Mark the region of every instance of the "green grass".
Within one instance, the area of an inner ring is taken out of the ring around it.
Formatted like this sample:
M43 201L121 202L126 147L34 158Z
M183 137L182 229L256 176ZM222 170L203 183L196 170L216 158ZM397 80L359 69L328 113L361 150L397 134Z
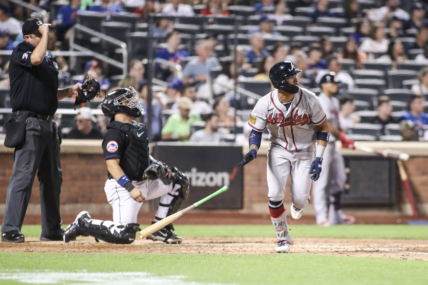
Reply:
M428 239L428 226L390 225L354 225L327 227L321 227L313 225L289 225L291 237L307 237L330 238L354 238L395 239ZM175 232L184 237L274 237L273 227L269 225L245 225L221 226L177 225ZM39 237L41 232L41 226L24 226L22 230L23 234L27 237Z
M152 254L148 255L130 254L125 255L115 254L72 254L12 253L0 253L0 272L9 272L19 270L27 272L40 272L45 270L58 271L118 272L127 272L144 271L158 276L179 275L186 275L185 281L237 284L326 284L330 285L339 284L427 284L428 276L428 263L423 261L415 261L368 258L352 258L302 254L262 255L187 255L183 254L163 255ZM19 284L8 280L7 284ZM5 284L5 280L0 280L0 284ZM145 284L142 279L141 284Z

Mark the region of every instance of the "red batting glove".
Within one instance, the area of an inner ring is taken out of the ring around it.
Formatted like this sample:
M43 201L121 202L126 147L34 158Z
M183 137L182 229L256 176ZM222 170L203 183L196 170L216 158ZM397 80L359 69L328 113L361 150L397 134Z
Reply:
M338 139L342 142L342 147L344 148L355 149L355 142L352 140L346 137L346 136L342 131Z

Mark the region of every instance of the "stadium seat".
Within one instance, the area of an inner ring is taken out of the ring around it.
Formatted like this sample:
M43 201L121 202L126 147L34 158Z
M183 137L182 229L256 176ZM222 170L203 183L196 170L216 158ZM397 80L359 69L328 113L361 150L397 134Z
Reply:
M132 31L132 24L128 23L114 22L103 22L101 25L101 32L104 34L123 42L126 42L126 35Z
M347 94L351 96L356 100L368 102L370 105L370 107L372 107L376 106L377 95L379 94L379 91L375 89L351 89L347 91Z
M232 134L222 134L221 139L220 137L220 142L229 143L234 143L235 141L235 134L231 133Z
M381 135L382 126L377 124L372 124L362 123L358 123L360 124L356 124L349 128L348 127L348 132L352 134L367 135L378 137Z
M246 78L239 81L239 86L243 88L261 96L265 95L271 91L271 82L267 80L257 80L253 78Z
M290 39L289 37L283 36L275 36L273 37L264 37L264 42L265 46L271 46L277 44L275 43L280 43L285 44L289 43Z
M375 79L357 79L354 81L357 87L357 88L366 89L374 89L378 90L379 93L383 92L383 91L386 87L386 82L385 80Z
M202 121L203 122L197 122L192 124L191 127L191 134L195 133L197 131L205 128L206 123Z
M230 13L231 14L239 15L245 18L245 19L253 15L254 15L254 7L237 5L234 5L227 7L227 9Z
M211 17L213 24L219 25L223 25L234 26L235 22L235 19L231 17L225 16L214 16L216 17ZM238 20L238 27L241 25L243 25L242 21L239 18Z
M206 5L195 5L192 7L195 14L195 15L199 15L201 11L205 9L206 7Z
M140 59L147 58L148 47L147 42L149 41L148 38L148 34L145 32L133 32L135 33L130 33L127 37L128 52L128 56L129 60L136 59Z
M246 34L238 34L237 37L238 41L238 45L248 45L249 43L249 36ZM235 35L231 34L228 38L230 47L231 46L233 46L235 37Z
M387 72L388 76L388 87L391 88L401 88L403 87L403 83L402 83L404 80L415 79L417 78L417 71L409 70L391 70Z
M258 74L258 68L251 68L247 70L246 73L246 77L253 77Z
M251 16L246 19L246 23L244 24L248 25L251 25L258 26L260 22L260 15L253 15Z
M407 89L411 89L414 84L419 84L419 80L417 79L412 79L408 80L404 80L402 83L403 87Z
M86 12L79 11L76 15L76 22L88 28L92 29L96 31L101 32L101 23L106 20L106 14L102 13L94 12L90 12L84 11Z
M146 23L140 23L136 26L135 31L138 32L147 32L148 30L148 24Z
M379 70L375 70L361 69L359 70L354 70L352 73L354 79L378 79L382 80L385 79L385 73Z
M404 47L416 42L416 38L414 37L400 37L396 39L402 43Z
M407 104L408 106L407 102L397 101L392 101L394 100L390 101L390 105L391 104L393 108L393 112L399 112L406 111L407 109Z
M400 135L382 135L384 136L380 136L380 141L402 141L402 136Z
M283 25L290 26L296 26L305 28L311 24L311 19L310 17L300 16L295 16L291 19L283 21Z
M339 29L348 25L348 21L344 18L328 17L319 17L317 20L317 26L324 27L330 27L335 29L335 31L336 33Z
M136 29L137 25L141 22L141 18L140 15L136 14L122 13L118 13L116 14L112 14L110 17L110 21L128 23L132 25L131 30L132 32L136 31Z
M415 59L417 55L422 54L423 54L423 49L409 49L407 53L409 57L410 60L414 60Z
M313 11L314 11L314 8L312 7L298 7L296 8L295 9L295 15L298 16L302 16L306 17L307 16Z
M205 28L205 32L207 33L220 34L226 34L224 35L232 34L234 31L234 26L218 25L210 25Z
M378 112L376 111L369 110L366 110L362 111L358 111L354 113L359 116L361 119L360 123L371 123L378 114ZM368 102L363 102L366 103ZM355 104L355 101L354 102Z
M248 121L251 114L252 110L237 110L237 116L239 116L240 117L242 121L246 123Z
M135 9L139 8L139 6L123 6L124 11L128 13L132 13L136 10Z
M355 111L363 111L370 110L370 109L372 105L371 103L365 101L355 100L354 99Z
M337 52L338 51L342 49L347 40L347 38L342 36L331 36L333 37L329 37L329 39L331 43L333 46L333 50Z
M339 59L339 63L341 64L343 70L347 71L348 73L352 74L355 69L356 69L356 64L355 60L349 59Z
M321 92L321 88L317 87L319 88L311 88L310 91L311 91L317 95L318 96L319 96Z
M348 37L353 33L355 32L355 28L353 27L343 27L345 28L340 28L339 30L339 34L343 36Z
M392 69L392 65L389 63L382 63L374 61L367 61L362 63L362 69L376 70L380 70L384 72L385 74Z
M400 70L411 70L419 72L422 68L427 67L427 65L426 64L417 62L412 60L412 61L397 62L397 69Z
M179 32L180 33L194 35L201 32L201 26L192 24L174 24L174 30Z
M360 8L361 12L362 11L375 8L378 7L378 2L374 0L360 0L358 1Z
M331 37L336 35L336 32L334 28L328 27L307 27L306 30L306 35L311 36L318 36L320 37L325 36L329 36Z
M274 28L277 32L281 33L281 35L289 37L295 37L293 36L303 35L304 31L305 30L301 27L295 26L278 26Z
M208 25L209 19L209 17L196 15L198 16L186 17L178 17L174 18L178 21L178 23L182 24L195 25L199 26L203 31L206 25Z
M343 7L339 7L337 8L333 8L329 9L331 11L329 12L336 16L340 17L344 14L344 10Z
M300 36L296 36L292 38L292 41L295 42L301 42L304 47L309 45L314 42L318 42L320 41L320 37L316 36L306 36L302 35Z
M248 34L249 31L257 30L260 27L256 25L244 25L239 27L239 33L242 34ZM247 35L248 40L250 39L249 35Z
M411 90L405 89L388 89L384 91L384 95L388 96L390 99L391 100L404 102L408 102L409 97L414 94L413 93Z
M376 141L377 139L377 137L372 135L356 134L347 134L347 137L352 140L357 141Z
M385 134L388 135L400 135L399 126L399 124L386 124L384 130L385 128Z

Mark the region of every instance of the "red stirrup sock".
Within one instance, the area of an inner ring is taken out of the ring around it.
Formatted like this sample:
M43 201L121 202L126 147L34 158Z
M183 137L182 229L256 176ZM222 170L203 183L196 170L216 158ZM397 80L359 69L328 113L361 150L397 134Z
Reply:
M283 204L283 201L273 201L269 200L269 208L270 214L272 218L278 218L285 212L285 208Z

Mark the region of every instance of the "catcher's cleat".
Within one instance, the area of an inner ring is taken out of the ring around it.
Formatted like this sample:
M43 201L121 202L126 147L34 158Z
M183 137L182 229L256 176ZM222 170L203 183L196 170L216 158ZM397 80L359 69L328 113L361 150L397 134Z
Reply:
M182 242L182 238L173 232L174 229L171 223L170 225L169 225L150 235L146 238L155 241L161 241L168 244L179 244ZM156 222L152 222L153 225Z
M275 249L276 252L279 253L288 253L290 250L291 246L289 242L287 241L278 241L278 244L276 248Z
M79 219L84 218L91 218L88 212L86 211L81 211L77 216L74 222L69 225L66 229L64 235L64 242L68 243L68 242L76 240L76 237L82 235L83 232L80 226L79 225Z
M303 214L303 209L299 209L294 206L294 204L291 204L291 214L294 220L295 218L296 220L301 218Z

